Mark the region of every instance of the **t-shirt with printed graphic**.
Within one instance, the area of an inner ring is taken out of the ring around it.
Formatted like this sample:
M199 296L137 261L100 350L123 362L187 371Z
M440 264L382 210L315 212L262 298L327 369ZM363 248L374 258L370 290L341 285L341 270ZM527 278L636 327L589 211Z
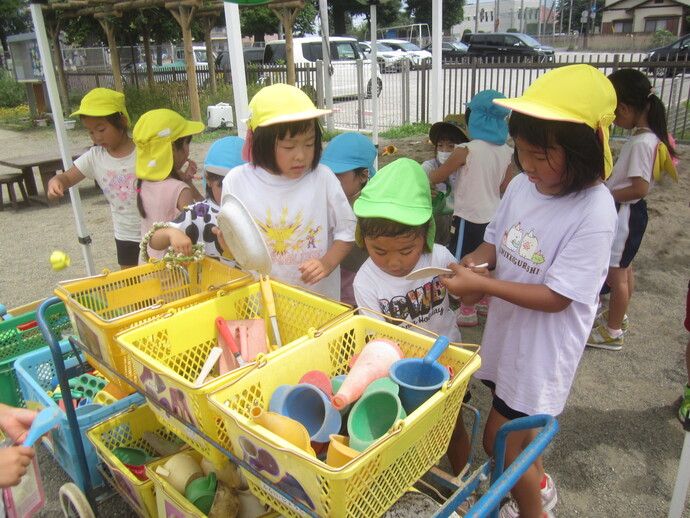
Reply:
M223 194L232 193L244 203L260 229L271 253L272 265L271 277L290 284L301 286L336 300L340 299L340 267L336 267L329 276L312 285L302 283L299 266L310 259L321 259L336 240L353 243L356 219L338 180L331 170L321 165L296 179L272 174L260 167L247 163L232 169L223 180Z
M370 257L362 266L356 276L353 285L357 306L369 308L389 316L405 320L438 334L446 336L453 342L461 342L461 336L455 320L455 315L449 306L450 294L440 282L437 276L419 280L408 280L404 277L392 276L379 269ZM456 259L444 246L435 244L431 253L423 253L414 268L415 270L424 267L445 267ZM365 315L383 319L376 315L364 312ZM408 325L400 324L404 328L417 329Z
M193 244L204 244L204 254L210 256L219 256L221 262L234 266L236 261L222 257L223 250L218 241L217 237L211 230L217 226L217 215L220 209L218 205L212 200L206 199L187 207L170 223L171 227L176 228L182 231L189 237Z
M617 218L613 198L604 184L598 184L581 192L558 197L540 194L524 173L512 180L499 206L495 217L487 228L484 240L496 246L495 279L528 284L542 284L572 301L565 310L557 312L545 312L523 308L496 297L492 298L481 346L482 365L475 375L480 379L489 380L496 384L496 394L512 409L529 415L542 414L558 415L564 408L580 358L595 317L599 291L606 277L612 240L616 229Z
M75 160L74 165L85 177L97 181L110 205L112 215L114 231L114 237L119 240L141 242L140 216L137 208L135 163L136 157L136 149L126 156L118 158L111 156L106 149L100 146L94 146Z

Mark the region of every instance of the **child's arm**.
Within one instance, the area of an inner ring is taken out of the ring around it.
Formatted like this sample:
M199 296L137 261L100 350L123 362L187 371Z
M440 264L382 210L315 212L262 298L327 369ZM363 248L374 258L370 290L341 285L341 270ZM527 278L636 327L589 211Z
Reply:
M172 227L166 227L157 229L152 235L148 243L154 250L166 250L171 246L176 254L181 254L186 257L193 256L192 243L190 238L180 229Z
M196 187L193 183L193 179L197 172L198 168L197 163L193 160L187 159L188 166L184 172L178 170L178 175L180 179L188 185L191 191L193 197L193 201L203 201L205 198Z
M299 267L301 274L301 280L308 284L313 284L328 276L342 261L352 249L354 243L339 240L335 240L329 250L319 259L312 259L302 263Z
M466 163L467 158L469 151L467 147L462 146L460 147L456 147L444 164L441 165L438 169L434 170L429 173L429 179L432 184L441 183L462 166Z
M21 481L21 477L25 475L28 467L35 454L35 449L23 446L13 446L8 448L0 449L0 488L6 488L18 485Z
M58 174L50 179L48 183L48 188L47 195L48 199L56 199L64 196L66 190L67 190L75 185L85 178L85 177L76 166L73 166L65 172Z
M179 212L183 212L185 208L193 204L195 202L192 190L189 188L184 188L180 193L177 200L177 208Z
M649 188L649 182L641 177L633 177L631 186L617 190L611 192L615 202L620 203L628 202L629 201L643 198L647 195Z
M17 408L0 403L0 427L10 439L12 439L15 443L20 444L24 441L33 422L37 414L36 411L21 408Z
M473 297L478 293L497 297L524 308L551 313L560 312L568 307L572 300L559 294L543 284L536 284L520 283L494 279L471 270L459 264L452 264L448 266L454 271L455 276L441 276L440 281L451 292L462 297L464 303L466 295Z

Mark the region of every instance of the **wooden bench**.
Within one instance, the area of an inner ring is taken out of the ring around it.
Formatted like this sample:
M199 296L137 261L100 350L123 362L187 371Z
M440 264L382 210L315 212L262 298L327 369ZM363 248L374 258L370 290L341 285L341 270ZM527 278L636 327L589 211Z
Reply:
M15 211L19 211L19 205L14 188L14 184L18 185L24 200L29 207L31 202L24 184L22 173L11 173L9 174L0 174L0 211L4 211L4 203L2 191L2 186L6 184L8 194L10 198L10 201Z

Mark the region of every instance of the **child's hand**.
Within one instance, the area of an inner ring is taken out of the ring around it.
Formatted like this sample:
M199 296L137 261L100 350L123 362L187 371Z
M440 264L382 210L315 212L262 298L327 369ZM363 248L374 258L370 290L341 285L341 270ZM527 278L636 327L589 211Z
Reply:
M335 269L330 267L320 259L311 259L301 264L298 270L302 273L301 280L307 284L314 284L327 276Z
M0 449L0 488L5 488L18 485L22 476L26 474L29 465L35 454L34 448L20 446L13 446L8 448Z
M182 231L176 232L171 232L169 237L170 239L170 247L172 247L175 254L182 254L183 257L189 257L193 255L192 242L190 238Z
M188 165L185 171L180 171L180 176L183 182L191 182L197 172L198 167L194 160L188 159L187 161Z
M231 252L226 242L223 237L222 231L221 230L218 226L214 226L211 230L213 234L217 236L218 240L218 244L219 244L224 253L229 255L232 253Z
M52 200L58 198L64 197L64 187L62 183L58 180L56 176L53 176L48 183L48 189L46 194L48 199Z
M2 404L0 404L0 427L6 434L10 438L17 444L22 444L38 412L27 409L17 408Z
M452 269L455 275L445 275L439 276L439 280L453 295L463 297L473 297L483 294L483 288L482 279L489 276L488 268L473 268L455 263L449 263L448 268Z

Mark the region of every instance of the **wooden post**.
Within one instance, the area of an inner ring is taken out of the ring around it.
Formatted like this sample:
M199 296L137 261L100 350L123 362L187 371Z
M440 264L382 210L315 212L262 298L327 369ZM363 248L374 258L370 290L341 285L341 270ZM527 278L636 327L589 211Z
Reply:
M47 24L46 27L47 32L52 41L53 51L53 58L57 74L57 82L64 114L68 115L72 112L66 85L66 80L64 68L64 63L62 57L59 36L62 24L62 20L58 19L55 24Z
M191 22L195 14L197 7L195 6L184 5L182 3L174 5L165 4L181 27L182 31L184 46L187 76L188 80L190 104L192 120L201 121L201 113L195 62L193 58L193 46L191 30Z
M106 34L110 51L111 67L113 75L114 85L114 89L119 92L123 92L123 84L118 50L113 28L109 20L105 18L96 17Z

